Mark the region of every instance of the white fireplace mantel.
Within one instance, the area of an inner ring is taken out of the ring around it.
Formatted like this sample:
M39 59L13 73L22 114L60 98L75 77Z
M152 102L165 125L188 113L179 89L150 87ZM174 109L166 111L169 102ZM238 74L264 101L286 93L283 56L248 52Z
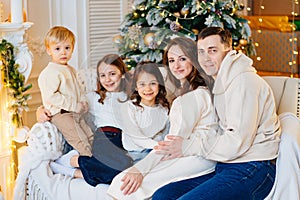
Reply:
M15 62L20 65L18 69L20 73L21 73L25 76L25 80L28 80L28 78L32 69L32 64L33 58L32 54L29 50L27 45L24 41L24 36L26 32L26 30L30 28L30 27L34 24L30 22L26 22L24 23L0 23L0 40L4 39L14 45L15 49Z

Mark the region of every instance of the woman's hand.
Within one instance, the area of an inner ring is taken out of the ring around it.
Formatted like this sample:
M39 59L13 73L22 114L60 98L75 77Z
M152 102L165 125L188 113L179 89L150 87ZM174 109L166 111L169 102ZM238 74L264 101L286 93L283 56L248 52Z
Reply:
M164 160L168 160L176 158L183 157L182 150L182 148L183 138L179 136L170 135L166 135L166 140L158 142L158 146L155 146L154 148L157 154L161 154L165 156L161 159Z
M122 182L123 180L123 184L120 189L122 190L124 195L130 195L130 194L135 192L140 186L143 180L143 176L137 168L133 167L131 167L126 174L121 180Z
M42 122L50 121L51 119L51 115L50 111L44 108L44 106L39 106L37 109L36 114L36 118L39 123L44 123Z

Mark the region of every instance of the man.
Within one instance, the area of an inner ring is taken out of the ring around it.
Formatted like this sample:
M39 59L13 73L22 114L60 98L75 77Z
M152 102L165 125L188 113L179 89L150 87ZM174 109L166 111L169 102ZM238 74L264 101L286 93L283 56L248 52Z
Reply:
M202 68L209 76L213 77L215 81L212 93L214 100L214 104L219 120L219 131L204 135L199 133L198 136L190 140L184 140L177 136L168 137L168 141L160 142L156 149L157 153L170 155L166 159L183 156L192 155L199 155L211 160L218 161L214 172L210 174L178 182L172 183L161 188L154 194L153 200L162 199L178 199L182 200L187 199L205 199L209 200L218 199L264 199L270 191L274 182L276 169L274 159L277 157L281 131L276 109L275 102L272 91L266 82L256 74L256 70L252 66L252 60L243 54L232 50L232 38L230 32L219 27L210 27L202 30L199 35L197 43L198 55L198 60Z

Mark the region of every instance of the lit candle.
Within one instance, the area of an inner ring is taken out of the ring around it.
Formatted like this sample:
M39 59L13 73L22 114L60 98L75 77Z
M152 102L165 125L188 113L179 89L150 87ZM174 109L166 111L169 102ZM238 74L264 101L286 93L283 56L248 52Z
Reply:
M11 0L11 22L14 23L23 23L23 17L22 0Z

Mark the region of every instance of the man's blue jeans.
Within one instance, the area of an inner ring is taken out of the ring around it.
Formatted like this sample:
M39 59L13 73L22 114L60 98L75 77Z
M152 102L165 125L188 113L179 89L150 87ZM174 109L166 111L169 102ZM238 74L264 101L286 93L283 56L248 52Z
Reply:
M251 161L253 162L239 163L217 163L215 172L202 176L177 182L171 183L157 190L154 194L152 200L176 200L174 199L183 200L221 200L251 200L258 200L263 199L268 195L271 190L275 180L276 166L268 161Z

